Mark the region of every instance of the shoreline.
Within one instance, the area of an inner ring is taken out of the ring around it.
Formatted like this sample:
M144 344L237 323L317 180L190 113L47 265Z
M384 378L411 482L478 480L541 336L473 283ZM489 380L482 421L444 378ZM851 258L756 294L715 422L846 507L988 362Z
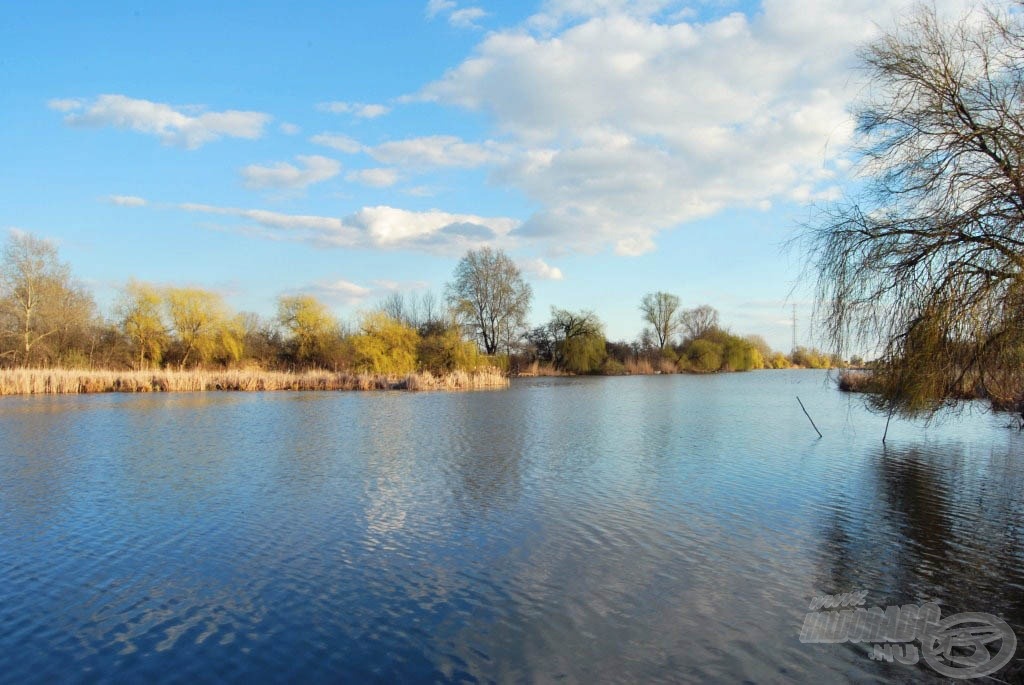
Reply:
M315 370L301 372L246 370L173 370L123 371L56 368L52 369L12 368L0 370L0 396L96 394L116 393L193 392L222 391L253 392L286 391L354 391L393 390L418 391L494 389L506 388L511 384L508 376L492 368L472 372L456 371L437 376L427 371L401 375L321 371Z

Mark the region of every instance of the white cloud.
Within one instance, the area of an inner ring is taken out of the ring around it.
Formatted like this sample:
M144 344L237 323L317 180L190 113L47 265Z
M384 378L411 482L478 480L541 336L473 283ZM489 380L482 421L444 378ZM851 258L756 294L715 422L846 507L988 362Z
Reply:
M259 230L257 234L265 238L277 240L292 240L309 242L322 246L345 247L355 246L361 243L362 237L358 229L347 225L339 218L311 215L296 215L264 210L223 207L198 203L182 203L176 207L185 211L235 217L254 223Z
M139 207L148 205L146 199L136 196L116 195L112 195L107 198L110 203L120 206L133 207Z
M115 94L99 96L91 102L72 100L52 100L49 107L66 113L64 120L68 125L95 127L109 126L158 136L164 144L194 149L223 137L254 139L262 136L264 128L273 118L269 115L261 112L229 110L218 112L207 112L200 106L179 107Z
M353 103L338 101L333 101L319 104L317 109L332 113L349 113L360 118L373 119L387 114L392 110L388 105L377 104Z
M425 9L425 15L430 21L440 15L447 15L448 23L453 27L465 29L473 29L480 28L477 22L489 14L480 7L473 6L460 8L455 0L429 0Z
M537 278L544 280L554 280L559 281L564 279L564 274L559 268L548 265L543 259L537 258L535 259L519 261L518 265L521 270Z
M302 289L306 293L311 294L330 304L355 305L367 299L374 291L370 288L342 279L320 282Z
M363 150L363 146L357 141L351 138L341 134L327 133L323 133L311 137L310 142L332 148L344 153L350 154L354 154Z
M625 255L653 250L658 233L732 207L762 207L774 201L805 202L832 195L847 163L841 156L852 137L853 123L847 106L861 86L852 70L856 47L873 36L901 7L884 0L826 0L810 4L793 0L765 0L757 14L732 13L709 21L693 21L688 13L665 16L674 3L651 0L551 0L522 27L490 33L476 48L473 55L419 92L418 98L486 113L502 142L475 143L437 136L385 143L368 151L385 164L490 166L491 180L520 190L539 208L517 232L523 237L548 238L569 249L594 250L610 247ZM473 154L450 154L453 145Z
M318 282L300 289L301 293L310 294L331 305L357 306L368 301L378 300L390 293L416 290L424 288L429 284L420 281L403 283L395 281L383 280L374 280L368 285L360 285L354 282L343 279L332 279Z
M82 105L81 101L74 99L52 99L48 101L47 106L51 109L62 112L70 112L80 108Z
M271 240L289 240L307 242L320 247L356 247L421 250L441 254L461 254L467 250L485 245L507 246L513 242L510 235L520 224L516 219L449 213L438 210L412 211L386 206L365 207L342 219L315 215L296 215L257 209L247 209L195 203L182 203L176 207L185 211L232 217L251 223L241 226L247 233Z
M457 3L452 0L429 0L425 10L425 14L428 19L434 19L438 14L454 10Z
M320 156L301 156L295 156L302 168L283 162L279 162L270 166L250 165L243 168L241 173L247 187L258 189L303 189L311 185L325 181L338 175L341 169L341 164L335 160Z
M380 188L384 188L392 186L398 181L399 176L396 170L388 168L371 168L351 172L346 177L347 180L361 183L370 186Z
M486 11L478 7L467 7L452 11L449 15L448 20L451 25L458 28L479 28L478 21L488 15Z
M504 151L500 145L491 141L483 143L468 143L455 136L436 135L386 142L365 150L374 158L381 162L406 167L454 167L473 168L496 162L504 158Z
M288 122L284 122L280 124L279 128L282 133L289 136L296 135L301 132L301 128L297 125Z

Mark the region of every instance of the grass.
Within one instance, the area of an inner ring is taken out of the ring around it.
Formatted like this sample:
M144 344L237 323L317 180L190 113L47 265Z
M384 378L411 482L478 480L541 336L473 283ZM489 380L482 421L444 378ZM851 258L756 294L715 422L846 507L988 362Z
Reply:
M10 368L0 370L0 396L46 394L55 395L117 392L132 393L157 392L250 391L335 391L358 390L463 390L508 387L509 379L497 369L483 369L469 373L458 371L438 376L425 372L397 376L321 371L316 370L296 373L254 370L183 370L120 371L102 370Z

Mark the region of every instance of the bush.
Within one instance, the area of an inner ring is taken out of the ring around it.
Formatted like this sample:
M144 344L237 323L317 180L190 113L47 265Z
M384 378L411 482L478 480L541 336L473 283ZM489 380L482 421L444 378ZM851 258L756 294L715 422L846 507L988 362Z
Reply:
M407 374L416 370L416 356L419 337L415 330L380 312L373 312L363 317L360 327L360 333L351 336L348 341L351 351L354 368L359 371L383 374Z
M705 373L714 372L720 370L723 364L724 354L724 345L704 339L698 339L691 342L686 349L686 356L693 370Z

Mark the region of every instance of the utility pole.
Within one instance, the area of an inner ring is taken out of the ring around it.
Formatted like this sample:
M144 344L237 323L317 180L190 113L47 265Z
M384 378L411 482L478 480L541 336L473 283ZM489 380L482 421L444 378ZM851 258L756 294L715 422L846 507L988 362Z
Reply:
M792 304L792 352L796 353L797 347L797 321L796 304Z

